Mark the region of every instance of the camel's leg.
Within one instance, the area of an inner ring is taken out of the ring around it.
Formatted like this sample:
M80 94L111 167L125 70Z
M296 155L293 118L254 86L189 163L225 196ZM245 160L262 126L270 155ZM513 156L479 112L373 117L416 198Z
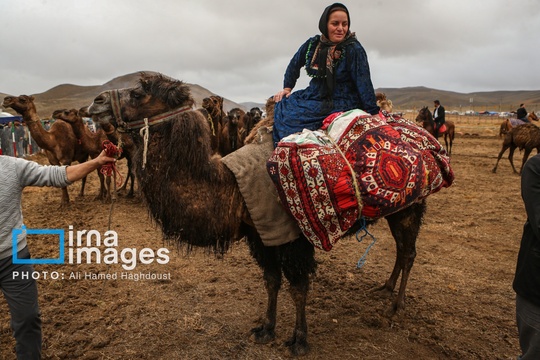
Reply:
M303 236L301 238L293 242L283 246L283 251L281 255L283 271L290 284L290 293L295 305L296 313L296 318L295 325L292 336L285 344L292 355L303 355L309 353L309 345L307 339L308 333L306 317L306 305L309 286L309 275L315 272L316 264L314 254L314 248Z
M521 175L522 170L527 160L530 155L531 151L532 153L532 148L530 149L526 148L524 154L523 158L522 163L519 174Z
M401 281L398 294L390 310L391 315L405 307L405 295L407 283L416 255L416 240L419 233L423 217L426 207L425 200L420 203L414 204L407 208L391 215L386 218L396 243L397 252L396 257L396 262L392 273L385 285L388 290L393 290L400 272L401 272Z
M84 193L86 182L87 177L86 176L82 178L81 182L81 186L80 191L78 195L79 199L80 198L84 197Z
M126 197L131 198L134 196L134 182L135 176L133 173L132 165L132 161L128 158L127 160L128 172L124 183L120 189L118 190L125 190L127 186L128 180L130 180L130 189Z
M250 247L250 252L257 262L263 271L263 276L265 283L265 287L267 291L267 308L266 313L261 325L251 330L255 342L264 344L275 340L275 331L277 311L277 306L278 294L281 287L282 276L278 253L278 247L265 247L255 229L251 228L248 231L248 243Z
M519 174L518 173L515 168L513 161L513 157L516 147L514 146L510 146L510 149L508 158L514 173L517 174Z
M130 181L130 189L126 197L131 198L135 197L134 196L134 176L130 171L128 174Z
M501 151L499 152L497 160L495 165L493 169L492 170L493 173L497 173L496 172L498 165L499 162L502 157L502 156L506 150L511 146L504 143L503 144ZM513 152L512 149L511 151Z
M61 203L60 207L64 207L69 206L70 202L69 195L67 187L63 187L62 189L61 187L62 194Z
M97 200L103 200L105 197L106 190L105 187L105 177L103 173L102 174L99 167L96 171L98 175L100 183L100 188L98 196L94 199Z

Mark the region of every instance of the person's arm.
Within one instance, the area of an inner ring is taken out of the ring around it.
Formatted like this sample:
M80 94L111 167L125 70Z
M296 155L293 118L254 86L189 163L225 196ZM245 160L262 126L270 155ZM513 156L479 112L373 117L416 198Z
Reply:
M70 183L81 179L93 171L104 165L108 163L115 162L116 159L106 156L104 149L98 157L80 164L72 165L67 167L66 170L67 179Z
M300 72L302 68L305 64L305 59L306 55L311 39L310 39L301 46L290 61L288 65L284 75L283 90L280 90L274 97L274 101L278 102L284 97L289 97L297 81L300 76Z

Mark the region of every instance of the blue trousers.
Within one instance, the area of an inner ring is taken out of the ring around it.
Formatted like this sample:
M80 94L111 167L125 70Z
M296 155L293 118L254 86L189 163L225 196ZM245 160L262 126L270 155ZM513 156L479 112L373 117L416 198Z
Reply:
M520 359L523 360L535 360L540 359L540 307L528 301L517 294L516 301L516 316L519 335L519 341L522 352Z
M16 342L16 352L18 360L25 359L41 359L41 354L42 337L41 332L41 317L38 304L38 294L36 281L32 278L33 268L31 265L17 264L12 264L12 257L0 259L0 288L4 296L8 303L11 317L11 325ZM18 259L26 259L31 258L27 247L18 252ZM23 278L22 274L28 274L28 276Z

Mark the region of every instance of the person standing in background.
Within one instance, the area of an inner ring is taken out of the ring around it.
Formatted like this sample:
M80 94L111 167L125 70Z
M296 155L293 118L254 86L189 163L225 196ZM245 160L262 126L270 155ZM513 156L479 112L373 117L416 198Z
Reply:
M540 359L540 153L528 160L523 167L521 178L521 194L525 207L527 219L524 225L513 284L513 288L516 293L516 318L522 355L518 359L527 360Z

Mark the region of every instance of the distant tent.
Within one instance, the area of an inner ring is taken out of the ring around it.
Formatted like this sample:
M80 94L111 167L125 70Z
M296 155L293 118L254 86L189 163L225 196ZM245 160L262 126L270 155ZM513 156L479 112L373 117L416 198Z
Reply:
M9 113L5 112L0 112L0 124L8 124L6 123L17 121L22 122L22 116L17 115L13 115Z

